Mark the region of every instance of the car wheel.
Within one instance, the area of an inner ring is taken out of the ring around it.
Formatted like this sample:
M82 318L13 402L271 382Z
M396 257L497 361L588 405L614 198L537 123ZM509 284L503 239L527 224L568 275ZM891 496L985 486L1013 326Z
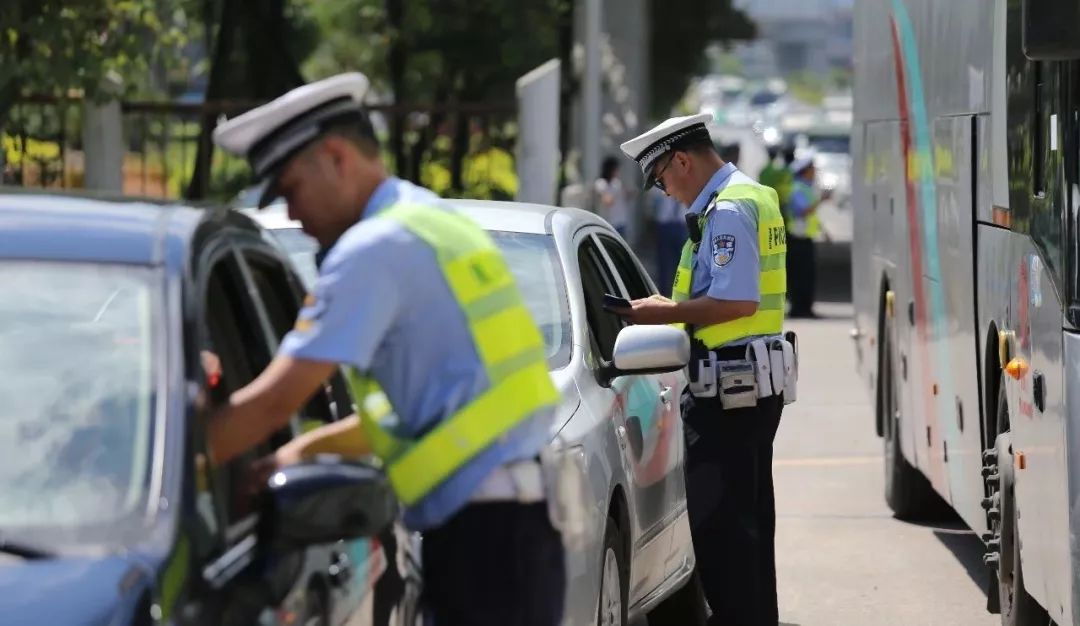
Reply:
M648 626L703 626L706 622L706 605L699 577L696 570L680 588L675 591L648 614Z
M614 520L608 517L605 534L603 551L601 559L601 575L597 622L598 626L623 626L627 625L628 605L628 571L624 563L623 544L619 530Z

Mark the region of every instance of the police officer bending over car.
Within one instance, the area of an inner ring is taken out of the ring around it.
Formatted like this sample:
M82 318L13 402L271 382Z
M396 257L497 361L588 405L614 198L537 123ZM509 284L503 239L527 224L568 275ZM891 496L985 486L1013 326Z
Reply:
M273 361L252 383L236 392L209 425L211 457L219 464L239 455L284 426L340 364L347 367L358 414L304 435L277 452L275 463L286 464L323 452L355 457L371 452L380 457L397 495L405 505L405 525L424 532L423 553L428 604L437 625L556 625L562 618L565 573L562 541L549 519L539 453L549 440L556 392L548 372L540 334L501 255L484 231L440 202L433 193L387 175L371 124L361 104L369 82L362 74L340 75L295 89L272 102L218 126L213 140L226 151L245 156L266 186L260 208L280 195L287 199L289 215L328 250L313 292Z
M693 348L689 369L690 385L682 401L686 426L688 507L699 575L712 613L710 624L757 626L778 624L774 552L775 512L772 476L773 441L784 404L795 400L796 369L794 335L782 336L786 287L784 223L775 192L745 175L718 155L706 126L710 114L673 118L620 147L642 167L647 189L655 186L688 206L689 241L684 244L671 299L658 296L632 301L631 307L612 310L636 324L681 324L691 336Z

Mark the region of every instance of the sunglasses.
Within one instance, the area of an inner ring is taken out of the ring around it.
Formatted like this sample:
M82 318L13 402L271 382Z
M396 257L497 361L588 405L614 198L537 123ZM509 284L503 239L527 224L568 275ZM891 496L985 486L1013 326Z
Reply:
M661 179L664 173L670 166L674 159L674 152L672 154L662 168L652 176L653 180L653 185L661 191L667 194L665 186Z

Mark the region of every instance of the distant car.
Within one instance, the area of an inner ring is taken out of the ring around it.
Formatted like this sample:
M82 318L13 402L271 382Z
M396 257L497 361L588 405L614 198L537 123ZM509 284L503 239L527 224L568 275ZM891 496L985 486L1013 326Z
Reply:
M398 509L385 478L368 466L327 460L288 468L273 477L269 489L258 495L248 470L250 462L312 423L335 420L348 400L340 380L333 381L270 442L224 467L208 464L204 427L211 409L260 372L296 316L302 293L286 259L252 221L234 212L0 190L0 430L0 589L0 623L139 626L147 624L342 625L414 624L420 582L416 561L394 520Z
M686 334L667 327L632 327L602 307L604 293L636 300L658 292L640 262L611 226L590 212L526 204L452 200L448 202L487 230L503 253L544 336L550 370L564 398L557 412L555 430L562 439L565 453L578 456L587 492L585 545L568 553L567 625L621 625L648 612L651 625L692 623L694 611L704 610L699 586L691 582L695 563L687 514L680 396L687 382L681 370L689 351ZM284 205L279 204L251 214L285 242L293 242L300 236L299 223L283 221ZM298 265L311 264L311 249L286 243ZM641 339L652 343L650 354L639 353L636 345ZM618 371L615 364L633 364L633 371Z

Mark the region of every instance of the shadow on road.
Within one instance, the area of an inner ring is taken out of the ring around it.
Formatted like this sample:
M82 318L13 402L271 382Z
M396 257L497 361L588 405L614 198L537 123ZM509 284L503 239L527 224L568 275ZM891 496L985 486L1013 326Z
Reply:
M985 594L989 576L987 567L983 562L983 558L986 548L980 539L969 529L960 522L955 528L933 530L934 535L957 559L963 566L968 576Z
M908 522L931 530L935 538L939 540L954 556L963 567L968 576L985 596L988 582L988 571L986 566L983 562L985 547L979 537L957 516L950 516L950 518L935 522Z

